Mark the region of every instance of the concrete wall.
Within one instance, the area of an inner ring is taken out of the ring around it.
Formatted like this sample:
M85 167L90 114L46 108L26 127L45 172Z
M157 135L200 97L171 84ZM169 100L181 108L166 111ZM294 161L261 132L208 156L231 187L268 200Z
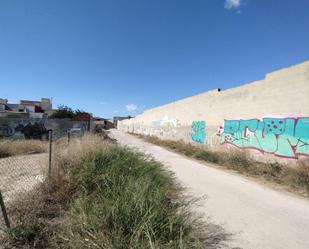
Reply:
M7 137L15 139L23 139L42 138L46 137L47 130L52 129L54 133L53 133L55 138L58 138L67 134L67 131L73 128L82 128L84 131L88 129L88 122L78 121L74 121L63 119L46 119L36 118L38 119L32 118L0 118L0 136Z
M305 156L309 156L309 61L267 74L265 79L222 91L214 90L210 91L155 108L147 110L142 114L132 119L119 122L118 129L131 132L157 136L168 139L183 139L187 141L208 145L211 149L217 149L233 147L249 150L259 151L259 154L296 159Z

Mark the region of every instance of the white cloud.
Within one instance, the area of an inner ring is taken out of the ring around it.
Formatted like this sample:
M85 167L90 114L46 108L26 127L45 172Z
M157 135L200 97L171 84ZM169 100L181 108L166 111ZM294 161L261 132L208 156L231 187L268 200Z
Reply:
M98 103L101 105L105 105L107 103L103 101L102 101Z
M128 104L125 106L127 111L129 112L136 113L142 112L144 111L146 107L145 105L139 106L135 104Z
M133 104L130 104L126 105L126 107L127 111L132 112L134 112L138 110L139 109L137 105Z
M115 114L120 112L118 110L114 110L113 113Z
M242 0L225 0L224 6L225 8L230 10L231 9L238 9L242 4Z

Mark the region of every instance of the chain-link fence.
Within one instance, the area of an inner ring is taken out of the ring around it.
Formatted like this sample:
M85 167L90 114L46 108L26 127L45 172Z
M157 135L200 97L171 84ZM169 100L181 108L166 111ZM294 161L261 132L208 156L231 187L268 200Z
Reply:
M49 129L48 134L49 139L48 144L48 149L47 153L34 154L18 156L12 156L0 159L0 231L14 225L14 219L11 215L14 205L16 206L16 202L29 197L29 193L33 193L33 191L38 191L38 187L40 187L40 183L44 182L45 179L48 178L51 171L52 161L51 161L53 138L52 139L53 132Z
M53 130L48 130L46 136L48 137L48 141L44 141L48 144L47 148L47 152L35 154L13 156L9 156L4 158L0 158L0 234L8 228L13 228L16 223L16 206L26 203L31 206L33 205L33 200L31 198L37 194L40 194L42 189L46 185L40 184L47 181L51 174L53 164L52 159L53 152L56 145L56 139L62 138L55 134ZM84 134L84 129L80 128L74 128L68 130L66 135L62 136L63 137L67 136L68 145L71 139L76 138L81 138ZM16 143L24 141L18 140ZM30 147L28 151L33 151ZM13 144L15 140L11 140ZM31 147L31 143L27 146Z

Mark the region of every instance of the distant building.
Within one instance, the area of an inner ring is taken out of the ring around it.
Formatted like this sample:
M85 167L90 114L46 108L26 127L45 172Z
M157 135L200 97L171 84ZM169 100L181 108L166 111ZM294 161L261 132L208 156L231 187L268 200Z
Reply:
M9 100L5 99L0 98L0 104L7 104L8 101Z
M113 119L114 127L116 127L117 129L118 121L121 121L126 119L130 119L133 117L129 116L124 116L126 117L120 116L114 116Z
M7 99L4 99L0 98L0 111L5 111L7 102Z
M52 111L52 104L50 100L51 99L43 98L42 97L41 101L21 100L19 104L13 103L8 103L8 99L1 99L0 97L0 117L22 117L39 118L43 118L43 117L48 115L48 112Z
M22 100L21 99L20 104L24 106L26 108L27 112L32 113L34 112L39 113L44 113L44 112L52 110L52 105L50 99L44 98L42 98L41 101Z
M48 98L41 98L41 101L40 106L44 112L49 111L53 110L52 109L52 104L50 99Z
M87 127L88 125L87 129L88 131L92 129L92 123L93 125L92 119L92 115L90 113L82 112L84 113L79 113L72 118L71 120L74 121L80 121L87 122Z
M26 110L25 106L18 104L8 104L10 103L6 104L6 110L12 112L26 112Z
M58 109L50 109L52 110L48 110L44 112L48 117L57 112Z
M114 125L113 120L109 119L102 118L98 117L94 117L93 119L96 129L98 128L99 129L109 129L114 128Z

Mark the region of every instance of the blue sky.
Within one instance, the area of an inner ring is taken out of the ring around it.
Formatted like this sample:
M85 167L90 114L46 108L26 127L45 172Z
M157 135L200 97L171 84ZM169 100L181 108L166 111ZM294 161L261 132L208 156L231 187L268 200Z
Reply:
M61 104L85 110L104 117L111 117L115 115L135 115L143 110L219 87L225 89L263 78L265 73L308 60L309 56L309 0L108 0L0 0L0 97L7 98L12 102L22 99L39 99L43 97L52 97L54 106Z

